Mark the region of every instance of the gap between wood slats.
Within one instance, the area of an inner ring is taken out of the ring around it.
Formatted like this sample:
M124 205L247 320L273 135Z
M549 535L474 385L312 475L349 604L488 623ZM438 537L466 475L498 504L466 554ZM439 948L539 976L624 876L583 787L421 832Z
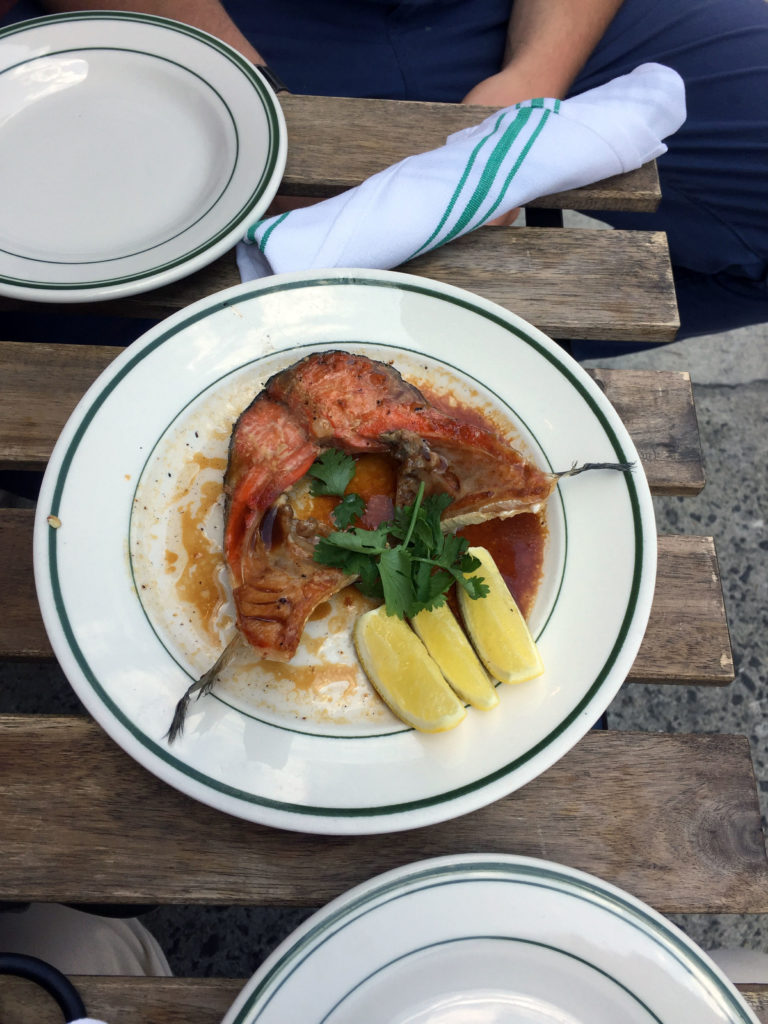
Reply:
M628 679L639 682L727 684L733 680L733 660L713 539L704 537L673 536L659 538L659 562L655 596L647 632ZM52 654L43 625L35 592L32 567L32 539L33 511L26 509L0 509L0 571L4 585L0 593L0 658L50 658Z
M294 146L289 143L285 170L280 188L282 194L317 196L331 195L352 187L381 170L409 156L441 147L450 134L475 125L498 112L496 108L458 104L281 94L280 101L286 120L288 138L301 141ZM528 205L541 207L591 210L656 210L661 196L656 164L652 161L635 170L575 189L540 198Z
M142 768L118 747L95 723L82 717L0 716L0 861L0 900L165 904L181 903L317 906L385 870L428 857L462 852L513 853L543 858L587 871L632 893L664 913L768 913L768 866L749 745L747 737L591 731L554 766L510 796L452 821L386 836L311 836L248 823L191 800Z
M0 342L0 376L3 381L3 401L0 405L0 468L42 470L67 419L85 391L122 350L118 347ZM685 372L606 369L592 369L587 370L617 411L637 447L652 492L658 494L697 494L704 485L703 463L690 376ZM56 380L56 389L41 390L40 380Z
M680 327L666 236L663 232L606 230L600 231L584 228L489 227L474 231L397 269L467 289L514 312L550 336L559 339L666 342L672 340ZM218 291L241 283L232 252L197 272L163 288L122 299L82 306L68 305L66 310L160 319ZM50 313L50 307L3 298L0 309L35 309Z
M144 978L73 976L72 980L84 1001L88 1013L98 1019L121 1024L219 1024L249 979L211 978ZM0 1014L3 1024L61 1024L61 1013L50 998L32 983L4 976L0 981ZM768 985L736 985L761 1024L768 1024Z

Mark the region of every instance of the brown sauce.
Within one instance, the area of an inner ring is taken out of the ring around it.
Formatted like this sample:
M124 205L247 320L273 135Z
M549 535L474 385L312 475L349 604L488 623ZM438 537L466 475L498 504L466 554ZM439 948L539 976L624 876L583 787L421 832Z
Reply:
M541 580L547 529L543 514L523 513L506 519L494 519L482 524L468 526L460 530L459 534L467 539L471 546L484 546L491 554L524 617L530 615Z
M224 469L219 460L206 459L198 454L194 459L195 468L180 504L181 544L187 558L175 586L181 600L193 607L210 640L217 641L214 623L227 598L219 582L218 575L221 563L221 553L217 543L204 532L203 524L220 498L221 486L216 480L207 480L197 488L197 494L193 496L192 481L200 470L210 468L218 470ZM177 555L171 551L166 551L166 571L173 572L177 565Z
M253 667L254 671L268 672L273 681L290 683L295 691L302 691L319 698L326 687L343 682L346 686L344 697L350 699L358 685L357 673L352 666L344 667L337 664L321 665L306 665L300 666L289 662L285 664L271 661L255 663Z
M466 527L457 532L466 538L470 546L484 546L492 556L524 617L528 618L532 610L542 577L544 553L547 536L546 514L544 510L538 513L524 513L504 519L494 519L484 523ZM493 432L499 432L500 426L478 409L465 406L451 394L435 394L422 385L422 391L434 405L455 418Z

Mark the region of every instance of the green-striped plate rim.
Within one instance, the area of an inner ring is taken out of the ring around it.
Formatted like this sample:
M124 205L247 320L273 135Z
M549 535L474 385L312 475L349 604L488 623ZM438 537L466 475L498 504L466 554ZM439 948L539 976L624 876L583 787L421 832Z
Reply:
M246 59L222 42L205 32L188 25L161 17L130 12L88 12L84 11L39 17L0 29L0 43L14 35L49 25L82 21L131 22L157 27L202 42L232 64L241 72L260 100L267 121L269 136L267 158L256 183L244 197L238 210L207 239L176 257L134 273L75 282L44 281L37 278L22 278L0 273L0 283L37 291L52 291L66 292L111 287L152 278L183 265L216 246L235 230L262 197L267 183L271 180L277 165L280 122L272 93L260 75ZM237 124L228 103L209 82L196 75L217 93L234 125L236 138L236 153L229 180L236 170L240 150ZM177 63L156 53L134 50L129 52L140 52L149 57ZM84 49L73 46L65 50L46 53L46 57L62 52ZM110 46L94 46L89 49L118 50L122 48ZM107 263L129 258L129 254L101 262ZM167 239L143 251L150 251L172 239ZM37 59L33 57L18 63L16 67ZM58 261L33 260L41 265ZM226 186L211 208L219 201L226 190ZM197 74L178 64L186 73ZM0 75L12 68L2 68ZM189 224L180 235L194 225Z
M519 885L544 889L592 906L626 923L673 958L684 973L718 1009L729 1014L729 1024L755 1024L755 1019L738 994L719 974L696 945L644 903L595 877L549 862L511 855L500 857L471 854L425 861L395 870L354 888L311 917L271 955L242 992L244 1000L234 1016L225 1018L227 1024L255 1024L274 997L316 949L332 940L347 927L382 906L427 890L446 889L450 886L490 882L501 885ZM606 971L601 971L639 1002L658 1020L637 992L633 992ZM514 901L512 897L509 933L503 938L515 938ZM407 934L407 922L403 920L400 934ZM470 934L465 938L481 938L486 936ZM503 901L511 889L498 896ZM662 1024L680 1024L669 1020Z

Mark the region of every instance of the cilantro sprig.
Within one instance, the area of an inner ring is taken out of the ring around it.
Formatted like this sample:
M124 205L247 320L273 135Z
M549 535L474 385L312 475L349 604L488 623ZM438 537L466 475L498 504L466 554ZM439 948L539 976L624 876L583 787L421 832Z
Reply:
M352 525L355 518L361 519L365 510L365 501L361 496L355 493L352 493L343 495L338 505L332 510L332 516L335 523L340 529L344 529Z
M346 494L346 490L355 473L355 459L337 449L329 448L314 461L307 474L312 478L310 486L310 494L317 496L336 496L341 499L332 512L334 523L342 530L350 526L356 518L361 520L365 509L365 500L359 495L354 493Z
M342 496L355 473L355 460L350 456L335 448L329 448L312 464L307 474L313 478L310 489L312 495L321 495Z
M480 561L467 553L467 539L441 531L441 515L452 500L449 495L439 494L425 498L423 481L413 505L395 508L393 519L372 529L350 526L354 519L362 515L365 504L358 494L343 495L354 473L354 459L330 449L309 470L313 478L313 493L334 493L344 497L333 513L338 530L316 542L314 560L358 577L356 585L367 596L383 599L389 614L409 619L422 610L430 610L444 604L448 590L455 584L462 587L472 598L485 597L489 589L481 577L467 575L480 566ZM341 489L316 491L315 486Z

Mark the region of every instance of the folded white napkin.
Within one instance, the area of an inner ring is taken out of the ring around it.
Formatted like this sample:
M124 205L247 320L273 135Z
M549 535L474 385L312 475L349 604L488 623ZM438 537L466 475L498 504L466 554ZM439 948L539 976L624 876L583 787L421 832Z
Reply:
M236 255L243 280L296 270L333 267L391 269L540 196L581 186L636 168L667 151L662 139L676 131L686 118L684 84L676 71L659 64L643 64L629 74L567 100L533 99L496 112L479 124L451 135L441 148L407 158L333 198L251 225Z

